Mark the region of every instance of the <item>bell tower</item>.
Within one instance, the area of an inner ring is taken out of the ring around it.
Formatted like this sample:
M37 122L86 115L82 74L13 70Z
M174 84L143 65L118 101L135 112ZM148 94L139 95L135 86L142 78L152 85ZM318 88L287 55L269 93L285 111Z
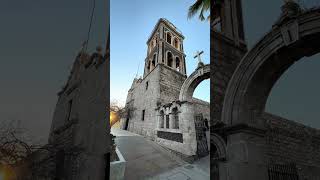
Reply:
M150 74L158 64L162 64L171 69L184 75L186 75L186 70L185 57L183 45L184 36L182 35L181 31L176 28L173 24L166 19L160 18L147 41L147 55L145 59L144 74L143 78Z

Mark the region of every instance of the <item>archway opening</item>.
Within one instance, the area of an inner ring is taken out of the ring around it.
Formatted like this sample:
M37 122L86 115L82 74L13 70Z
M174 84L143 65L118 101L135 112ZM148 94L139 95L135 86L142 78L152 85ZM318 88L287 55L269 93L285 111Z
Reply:
M208 155L210 151L210 131L209 127L210 127L209 123L210 117L210 80L208 79L204 79L196 86L193 93L192 98L194 109L194 115L195 127L197 139L197 153L200 157Z
M165 35L167 35L166 40L170 45L171 43L171 34L169 32Z
M316 54L311 57L304 57L300 60L294 64L282 75L273 87L267 100L265 111L268 113L312 127L320 129L320 121L316 120L320 117L320 112L318 108L318 104L320 101L320 84L318 83L320 75L320 61L316 61L320 58L320 53Z
M179 47L178 39L176 38L174 38L174 46L177 50Z
M156 64L156 54L153 55L152 64L153 69L154 68Z
M224 123L231 124L245 123L254 124L259 127L265 125L266 121L270 120L267 113L265 111L267 100L272 89L280 77L297 61L303 59L303 57L308 57L312 56L320 51L319 40L320 42L320 33L306 33L304 37L301 35L300 39L289 45L287 45L283 42L282 44L278 45L277 49L271 49L267 46L262 48L264 41L260 41L245 57L239 65L237 71L233 74L233 78L229 83L234 85L228 88L225 98L222 116ZM269 42L269 46L273 45ZM256 54L258 51L260 54Z
M176 65L175 66L177 71L180 71L180 61L179 57L176 57Z
M204 80L200 83L198 84L194 90L193 95L192 97L206 102L210 103L210 79L206 79Z

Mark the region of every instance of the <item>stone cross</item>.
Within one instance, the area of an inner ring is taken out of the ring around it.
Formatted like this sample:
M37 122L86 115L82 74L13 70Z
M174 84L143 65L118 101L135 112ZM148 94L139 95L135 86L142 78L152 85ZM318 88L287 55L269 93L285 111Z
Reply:
M202 63L201 56L199 55L203 54L203 51L199 52L200 51L197 51L195 56L194 57L194 58L198 58L199 63Z

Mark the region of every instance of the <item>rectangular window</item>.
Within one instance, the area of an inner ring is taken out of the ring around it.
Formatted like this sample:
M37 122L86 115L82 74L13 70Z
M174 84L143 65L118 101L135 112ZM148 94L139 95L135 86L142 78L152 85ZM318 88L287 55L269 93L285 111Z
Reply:
M169 115L166 115L166 128L169 128Z
M145 110L142 110L142 119L140 120L144 121L145 119Z
M148 88L148 80L146 83L146 91Z
M67 115L67 120L69 121L71 116L72 108L72 100L73 99L69 100L68 104Z

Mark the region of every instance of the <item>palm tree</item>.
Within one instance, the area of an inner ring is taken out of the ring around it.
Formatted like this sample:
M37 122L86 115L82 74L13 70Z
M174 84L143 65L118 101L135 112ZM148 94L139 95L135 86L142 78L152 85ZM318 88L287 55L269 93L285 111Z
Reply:
M188 18L192 18L193 17L199 12L199 18L202 22L203 21L207 19L208 21L210 18L210 12L209 14L206 18L204 14L204 13L208 11L209 9L210 11L210 1L216 1L214 0L196 0L196 1L193 5L189 7L188 16Z
M220 12L222 3L223 0L196 0L196 1L193 5L189 7L188 16L188 18L192 18L194 16L200 11L199 15L199 19L202 21L204 21L206 19L212 22L212 24L218 23L219 21ZM212 5L211 10L213 12L209 13L207 18L205 18L204 13L209 10L210 11L210 5Z

